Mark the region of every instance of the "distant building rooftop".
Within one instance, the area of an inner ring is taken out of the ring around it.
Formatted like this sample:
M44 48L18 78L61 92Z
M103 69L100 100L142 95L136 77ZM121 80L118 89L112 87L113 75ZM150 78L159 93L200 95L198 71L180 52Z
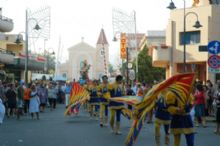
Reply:
M166 30L151 30L146 32L148 33L146 34L148 38L149 37L165 37L166 36L165 31Z

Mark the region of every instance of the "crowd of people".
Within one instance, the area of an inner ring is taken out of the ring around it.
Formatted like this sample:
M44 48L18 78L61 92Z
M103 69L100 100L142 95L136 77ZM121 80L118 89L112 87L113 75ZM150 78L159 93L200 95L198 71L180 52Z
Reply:
M201 124L203 128L207 127L206 118L207 116L212 117L216 117L216 128L214 131L215 134L220 134L220 80L214 86L211 81L207 79L207 82L197 81L195 83L190 100L184 111L179 110L178 107L182 104L177 100L170 100L163 97L178 96L175 94L170 92L166 93L164 91L159 94L157 99L155 108L148 113L147 119L147 123L152 123L153 116L155 119L155 139L157 146L160 146L160 126L164 124L165 136L165 145L169 145L169 134L170 132L174 133L174 146L179 146L180 142L180 133L176 129L180 128L178 124L182 123L181 126L185 125L186 132L185 133L187 142L187 146L193 146L194 136L194 129L193 131L194 123L197 128ZM16 116L18 120L24 115L31 115L32 120L33 118L39 119L39 113L44 112L46 107L49 106L50 110L56 109L57 100L60 103L65 103L66 109L69 105L69 101L72 88L71 83L68 81L62 89L61 85L53 82L46 82L42 81L34 83L28 85L23 82L11 84L3 84L0 80L0 124L4 116L3 112L9 118ZM133 86L124 84L122 75L118 75L116 78L114 83L108 83L108 76L103 76L101 81L97 80L91 81L83 85L90 94L90 99L87 104L87 109L91 118L99 118L99 123L100 127L108 126L108 122L113 133L120 135L121 120L122 110L126 108L132 111L133 109L132 105L125 105L122 103L109 100L110 98L128 96L136 96L138 100L142 100L144 96L152 86L145 83L137 83Z
M193 110L195 114L194 113L195 119L195 126L198 127L200 123L204 128L207 126L206 121L206 117L208 116L212 117L216 117L216 121L217 125L216 124L216 129L213 133L220 134L220 125L219 127L220 121L220 81L216 81L218 82L214 85L213 84L210 80L207 80L205 84L201 81L197 81L195 84L195 88L193 93L194 97L194 106Z
M26 84L22 81L19 82L15 81L15 83L8 83L0 81L0 91L1 113L5 113L5 114L7 118L11 118L16 117L17 120L20 120L22 116L26 116L30 115L32 119L36 119L35 118L39 120L39 114L40 112L44 112L46 107L49 107L51 111L52 110L56 108L56 105L57 101L61 103L64 103L65 97L64 91L61 89L61 85L56 83L56 82L47 81L39 80L41 81L37 81L27 84ZM3 121L4 114L2 114L0 118L0 123L4 122Z

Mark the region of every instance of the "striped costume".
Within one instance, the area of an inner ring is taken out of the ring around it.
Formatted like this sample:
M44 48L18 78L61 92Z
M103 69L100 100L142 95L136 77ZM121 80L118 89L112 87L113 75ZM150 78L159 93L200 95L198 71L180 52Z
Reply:
M162 94L159 94L158 99L156 103L155 120L155 137L156 145L159 146L160 146L160 128L162 124L164 126L165 136L165 145L168 146L169 144L169 127L171 119L171 115L170 114L167 110L168 107L167 106L165 102L165 98L164 93L160 93Z
M107 125L108 119L108 107L109 101L108 101L111 95L110 94L110 90L112 89L111 85L107 83L108 84L101 83L103 84L99 85L98 89L99 93L100 97L99 95L100 112L100 125L102 128L103 124Z
M121 111L124 107L124 104L119 102L111 101L109 103L109 107L111 112L111 116L110 123L112 129L116 134L120 134L120 130L119 132L120 126ZM111 98L118 97L119 97L123 96L124 92L123 91L123 87L119 84L117 82L112 85L112 90L110 92L111 94ZM116 116L116 126L114 129L115 118L115 114Z

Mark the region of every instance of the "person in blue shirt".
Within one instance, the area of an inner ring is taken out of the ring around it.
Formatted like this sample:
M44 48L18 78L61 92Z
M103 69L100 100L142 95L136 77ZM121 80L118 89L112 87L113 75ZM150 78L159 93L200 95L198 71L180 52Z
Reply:
M66 108L67 108L69 104L70 94L71 90L71 86L69 82L66 83L65 92L65 104Z

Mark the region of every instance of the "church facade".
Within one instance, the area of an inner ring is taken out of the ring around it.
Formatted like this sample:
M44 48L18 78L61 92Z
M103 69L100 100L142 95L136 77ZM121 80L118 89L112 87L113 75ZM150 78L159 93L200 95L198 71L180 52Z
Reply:
M89 67L88 72L88 78L92 80L101 78L102 75L108 75L109 55L109 45L105 34L104 29L101 29L100 36L99 34L98 40L95 47L92 46L82 40L81 42L69 48L68 47L69 60L65 63L62 64L58 66L58 75L61 75L65 77L69 80L74 80L72 79L78 80L80 79L84 64L86 62Z

